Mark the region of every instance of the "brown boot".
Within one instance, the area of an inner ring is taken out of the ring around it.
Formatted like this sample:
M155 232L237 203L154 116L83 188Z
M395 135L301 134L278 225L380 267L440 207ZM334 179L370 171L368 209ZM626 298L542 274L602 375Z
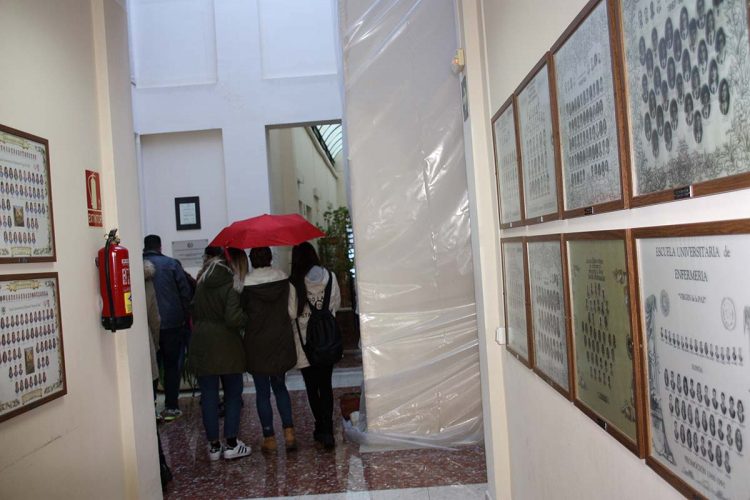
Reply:
M261 445L261 450L264 452L276 452L277 446L276 440L274 435L270 436L264 437L263 441Z
M285 447L287 451L295 450L297 447L294 428L290 427L288 428L284 428Z

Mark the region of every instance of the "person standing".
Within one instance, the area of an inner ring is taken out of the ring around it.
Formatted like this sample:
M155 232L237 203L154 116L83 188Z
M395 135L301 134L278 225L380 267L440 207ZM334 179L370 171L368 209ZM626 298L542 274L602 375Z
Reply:
M145 294L147 309L147 321L149 333L149 339L150 355L154 397L156 400L156 391L158 383L159 373L156 352L159 343L160 325L161 323L153 280L156 273L156 268L150 261L144 260L143 265ZM156 418L161 418L158 414Z
M330 283L329 309L334 316L340 306L341 300L339 287L334 273L322 267L314 247L308 241L294 247L292 251L292 268L290 280L295 289L297 300L297 318L293 325L297 354L297 368L301 369L306 389L309 404L315 420L314 439L328 449L336 447L333 435L333 417L332 364L311 366L303 350L302 343L306 342L307 325L311 315L311 305L322 310L327 287Z
M244 309L249 317L245 332L244 341L247 371L252 375L256 390L256 406L262 429L263 437L261 449L268 452L276 450L276 442L273 424L273 414L270 398L272 389L284 432L285 446L287 450L297 449L292 414L291 401L285 382L286 372L296 365L297 355L291 321L296 317L296 296L286 274L282 271L271 267L272 253L269 247L252 248L249 256L252 269L245 279L245 286L242 296Z
M186 320L188 308L192 297L192 293L184 272L179 262L161 253L162 248L160 236L151 234L144 237L144 247L143 258L153 264L156 270L153 280L161 321L159 339L159 352L164 368L165 410L161 413L165 421L171 421L183 415L178 406L178 398L181 373L179 367L181 352L184 348L184 338L186 334Z
M234 251L227 252L228 257L222 256L211 258L198 281L195 297L192 306L194 329L190 345L189 369L196 375L201 394L201 409L203 423L209 445L209 460L215 461L222 457L226 459L234 459L250 455L250 447L237 438L239 431L245 361L242 339L242 329L248 321L241 308L240 294L247 269L247 259L241 250L237 250L242 255L239 259ZM219 440L219 382L224 388L224 427L225 447Z
M153 264L145 259L143 263L144 275L145 294L147 309L147 320L149 335L149 340L151 367L153 386L154 399L156 399L156 393L159 375L156 353L156 347L159 341L160 323L160 319L155 289L153 284L153 280L156 270ZM160 465L160 477L163 490L173 477L164 455L158 428L157 429L157 437L158 453ZM157 421L162 417L157 414Z

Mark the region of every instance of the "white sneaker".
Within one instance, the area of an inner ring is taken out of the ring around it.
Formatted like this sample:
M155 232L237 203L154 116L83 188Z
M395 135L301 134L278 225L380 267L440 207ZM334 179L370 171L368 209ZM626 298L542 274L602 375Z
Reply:
M249 445L247 445L238 439L235 447L231 448L227 447L224 451L223 457L228 460L244 457L247 456L251 453L251 449Z
M218 461L221 457L224 450L223 446L220 445L219 447L212 447L209 443L209 460L212 461Z

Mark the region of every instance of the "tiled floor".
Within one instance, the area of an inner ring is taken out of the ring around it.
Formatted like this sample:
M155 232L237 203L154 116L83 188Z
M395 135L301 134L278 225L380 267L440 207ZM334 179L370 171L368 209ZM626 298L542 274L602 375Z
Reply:
M261 435L255 405L255 394L245 393L240 438L253 447L253 453L248 457L232 461L208 462L198 398L181 398L180 404L185 416L172 423L159 425L159 429L167 458L175 478L168 488L165 499L220 498L272 498L281 497L325 499L427 499L431 500L484 498L486 478L483 446L463 447L453 452L433 449L360 453L357 444L343 442L340 424L336 432L337 447L333 452L316 448L312 436L312 423L304 391L291 391L299 449L287 454L279 440L280 450L267 456L259 451ZM357 386L335 389L336 398L347 392L358 390ZM281 426L276 415L277 429Z
M459 485L404 489L394 489L363 492L351 492L315 495L308 495L293 497L276 497L266 500L460 500L485 500L487 488L486 482L481 484Z

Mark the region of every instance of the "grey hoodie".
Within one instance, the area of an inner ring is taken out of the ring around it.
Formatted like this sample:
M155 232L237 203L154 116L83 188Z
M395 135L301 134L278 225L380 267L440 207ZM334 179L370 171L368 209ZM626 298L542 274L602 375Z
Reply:
M305 278L305 282L308 300L319 308L322 306L329 275L332 280L332 287L329 308L331 312L335 315L341 304L341 300L340 291L335 274L320 266L314 266L308 273ZM308 304L306 303L302 313L293 325L297 350L297 363L295 367L299 369L310 366L300 342L300 335L305 342L306 340L306 331L311 312ZM297 328L297 323L299 326L299 331Z

